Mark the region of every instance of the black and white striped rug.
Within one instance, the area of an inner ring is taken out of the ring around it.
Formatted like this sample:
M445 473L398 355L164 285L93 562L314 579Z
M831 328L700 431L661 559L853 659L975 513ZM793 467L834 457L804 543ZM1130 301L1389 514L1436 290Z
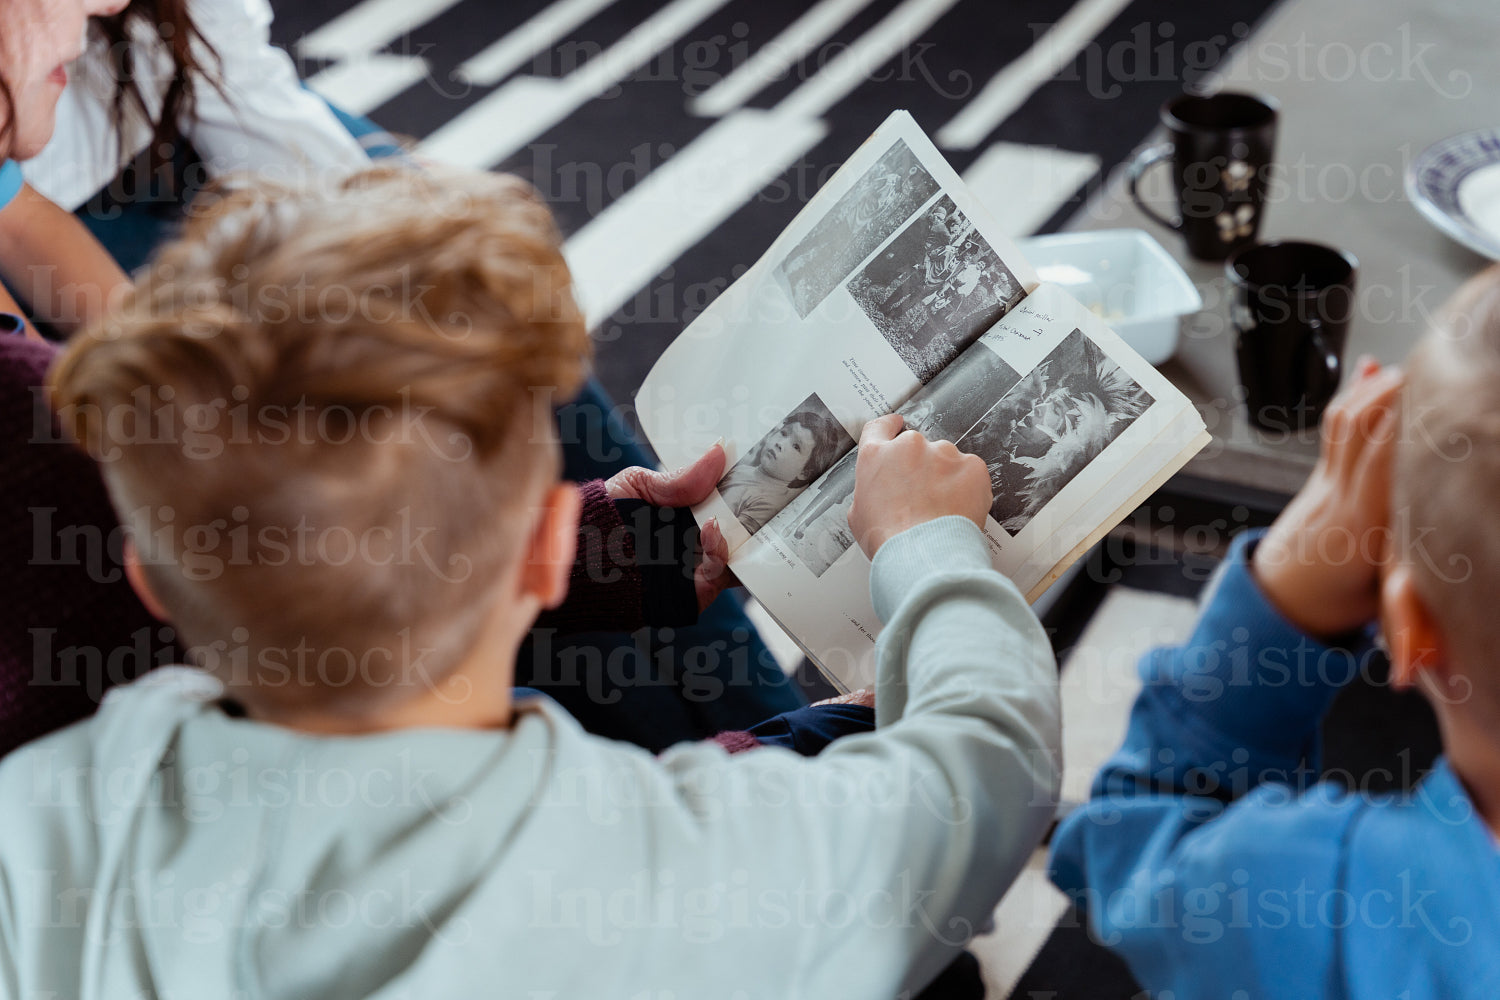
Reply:
M628 402L662 349L733 277L752 263L852 149L895 108L907 108L1016 236L1057 227L1154 126L1156 106L1215 66L1270 8L1271 0L836 0L361 0L277 0L274 39L291 51L314 89L350 110L369 114L389 130L416 138L433 158L518 172L538 184L570 237L568 253L597 335L599 377L617 401Z

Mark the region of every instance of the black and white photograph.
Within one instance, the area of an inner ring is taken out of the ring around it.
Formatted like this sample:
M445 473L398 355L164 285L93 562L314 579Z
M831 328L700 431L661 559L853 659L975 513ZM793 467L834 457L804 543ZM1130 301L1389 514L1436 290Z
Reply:
M717 485L719 494L748 532L754 534L855 445L854 439L816 394L812 394L784 418L726 473Z
M977 423L995 403L1020 382L1020 375L993 351L977 342L950 364L933 381L898 409L907 426L931 440L956 440ZM855 542L847 520L853 498L857 452L850 451L823 478L789 504L779 525L779 537L815 577L820 577Z
M848 290L864 313L923 384L927 383L967 345L1002 317L1025 294L1019 282L969 220L945 195L915 220L849 282Z
M847 278L854 268L938 191L938 185L903 141L898 140L852 187L778 266L775 273L790 297L799 316L804 318Z
M927 385L897 410L904 418L906 427L917 431L930 440L956 441L978 422L980 418L1020 381L1020 374L981 342L976 342L946 367Z
M1010 535L1022 531L1034 516L1154 402L1153 398L1081 331L1075 329L956 443L960 449L983 458L989 467L994 498L990 516Z
M778 536L815 577L820 577L855 543L848 519L853 500L857 452L851 451L838 462L821 481L798 497L787 509L778 525L780 531Z

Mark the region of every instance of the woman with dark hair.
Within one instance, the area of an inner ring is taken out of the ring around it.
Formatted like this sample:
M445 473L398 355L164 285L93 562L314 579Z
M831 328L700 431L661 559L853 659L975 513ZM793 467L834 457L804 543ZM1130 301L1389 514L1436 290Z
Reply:
M74 211L126 270L133 270L144 261L204 182L234 171L275 172L280 179L307 170L356 170L370 162L364 148L328 105L302 86L291 57L270 42L272 13L266 0L132 0L125 9L93 22L88 45L59 103L56 134L46 148L24 167L26 180L37 192L69 211Z
M291 57L270 42L271 10L266 0L133 0L120 14L96 20L84 57L59 106L58 131L51 145L27 168L27 180L64 207L75 209L115 180L122 170L145 154L138 167L153 171L142 179L148 187L165 178L163 162L188 146L202 169L194 171L197 183L235 170L288 170L299 167L360 169L370 158L325 102L302 86Z
M120 14L93 19L94 41L86 55L102 53L110 74L103 82L103 94L113 85L112 105L113 127L122 164L137 153L129 134L133 113L151 129L146 151L152 162L159 164L183 137L182 122L194 118L196 94L206 81L222 92L221 59L212 43L205 39L190 13L186 0L132 0ZM161 87L154 78L163 67L168 71ZM68 142L58 142L53 148L68 153ZM163 53L169 60L156 59Z
M25 186L18 162L37 156L53 135L58 101L68 82L68 67L80 54L80 44L89 16L117 14L124 0L69 0L47 3L37 0L9 0L0 6L0 50L4 60L0 75L0 202L0 276L29 290L28 296L38 311L55 317L61 326L69 329L83 319L67 301L69 287L89 289L100 302L125 281L124 275L78 221ZM18 317L22 311L8 293L0 287L0 311Z
M54 81L55 126L48 140L21 143L4 170L0 216L0 279L53 331L64 336L100 314L126 283L125 270L140 266L204 181L230 171L335 167L356 169L369 161L359 143L320 99L303 89L289 57L269 43L270 8L261 0L135 0L124 6L117 0L89 8L94 15L83 52L77 50L83 28L70 42L74 64ZM7 295L0 305L16 307Z

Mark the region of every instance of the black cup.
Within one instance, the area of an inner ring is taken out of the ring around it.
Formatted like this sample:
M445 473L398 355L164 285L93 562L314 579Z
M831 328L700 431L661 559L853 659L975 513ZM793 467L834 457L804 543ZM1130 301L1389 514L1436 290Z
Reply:
M1268 169L1273 157L1278 113L1276 104L1269 97L1224 91L1211 96L1182 95L1164 104L1158 113L1171 141L1141 150L1129 166L1129 191L1145 215L1183 235L1190 255L1201 260L1224 260L1240 248L1255 243L1264 207ZM1171 158L1174 190L1181 216L1173 221L1158 214L1139 196L1138 185L1148 166Z
M1232 307L1237 330L1236 353L1250 420L1266 430L1284 431L1317 425L1340 381L1341 359L1353 305L1357 260L1348 253L1320 244L1288 241L1267 243L1245 249L1232 256L1225 268L1235 291Z

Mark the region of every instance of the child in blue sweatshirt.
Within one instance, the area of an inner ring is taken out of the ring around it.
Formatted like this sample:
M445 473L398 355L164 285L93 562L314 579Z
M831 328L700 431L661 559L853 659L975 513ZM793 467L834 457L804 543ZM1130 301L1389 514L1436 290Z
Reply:
M1491 601L1500 581L1500 540L1488 515L1500 489L1500 267L1467 284L1400 371L1367 362L1324 419L1322 455L1306 486L1265 535L1239 538L1187 644L1147 655L1125 744L1099 773L1090 803L1063 822L1053 841L1054 881L1080 904L1095 936L1118 951L1152 995L1186 998L1339 997L1397 1000L1500 996L1500 681L1493 648L1500 636ZM1369 626L1378 621L1389 649L1393 685L1423 691L1439 719L1446 751L1420 786L1406 795L1380 798L1316 780L1319 722L1340 688L1370 662Z

